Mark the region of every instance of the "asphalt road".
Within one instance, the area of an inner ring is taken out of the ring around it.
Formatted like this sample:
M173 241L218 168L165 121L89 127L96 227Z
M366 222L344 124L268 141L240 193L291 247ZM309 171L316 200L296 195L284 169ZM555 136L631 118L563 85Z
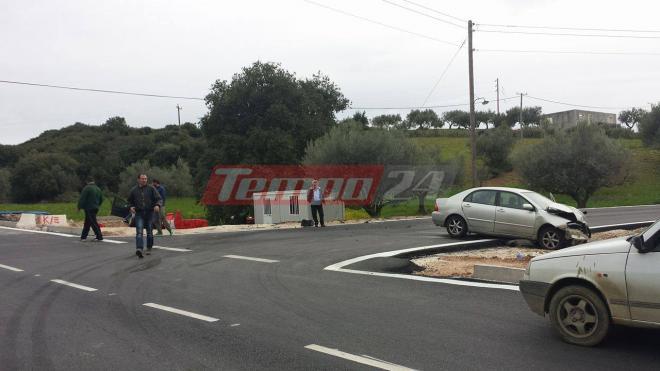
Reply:
M621 369L657 369L660 364L660 330L619 329L599 348L582 348L564 344L554 335L547 321L531 313L518 292L323 271L324 267L351 258L373 253L454 241L428 219L320 228L209 235L194 235L157 238L156 245L193 250L187 252L159 250L139 261L134 255L130 238L123 244L80 242L75 238L0 229L0 369L77 370L107 369L120 370L166 369L371 369L360 362L377 362L382 368L397 365L415 369ZM660 219L660 206L590 210L588 217L593 226ZM150 303L210 317L199 319L144 305ZM270 261L242 260L225 255L252 257ZM84 286L73 287L50 281L56 279ZM346 352L329 354L319 351L328 348Z

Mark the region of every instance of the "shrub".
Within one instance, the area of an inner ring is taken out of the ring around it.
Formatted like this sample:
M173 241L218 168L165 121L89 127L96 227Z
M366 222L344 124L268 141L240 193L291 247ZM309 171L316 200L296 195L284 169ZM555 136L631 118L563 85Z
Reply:
M10 181L9 181L11 174L9 169L0 168L0 202L10 202Z
M502 125L495 129L489 130L484 133L477 138L477 154L483 159L485 167L492 176L496 176L504 172L512 170L512 166L509 157L515 141L512 130L507 126Z
M12 200L16 202L31 202L52 201L67 192L74 192L78 190L80 184L75 172L78 165L74 159L67 155L59 153L39 153L33 152L20 159L12 172L10 179Z
M534 189L566 194L572 197L577 203L579 207L586 207L588 199L598 188L620 184L625 180L626 171L631 153L616 141L606 136L603 130L595 125L578 124L573 130L560 131L555 135L545 137L540 143L523 148L514 155L514 165L528 185Z
M150 181L157 178L166 189L168 196L184 197L193 195L192 178L189 167L183 160L179 159L176 164L169 167L159 167L151 166L148 160L142 160L131 165L120 174L119 196L125 198L127 197L132 187L136 185L136 179L139 174L146 174Z
M639 134L644 144L649 147L660 148L660 104L653 106L650 112L645 115L644 116L638 126L639 130Z

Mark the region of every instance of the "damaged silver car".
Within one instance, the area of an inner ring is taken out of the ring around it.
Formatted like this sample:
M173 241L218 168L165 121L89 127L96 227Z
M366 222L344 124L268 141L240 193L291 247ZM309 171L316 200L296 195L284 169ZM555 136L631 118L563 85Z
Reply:
M466 190L448 198L440 198L436 200L432 218L435 225L445 227L451 237L459 238L471 233L512 238L520 238L536 241L544 248L553 250L586 242L591 235L583 212L575 208L555 202L535 192L516 188L494 187L481 187Z

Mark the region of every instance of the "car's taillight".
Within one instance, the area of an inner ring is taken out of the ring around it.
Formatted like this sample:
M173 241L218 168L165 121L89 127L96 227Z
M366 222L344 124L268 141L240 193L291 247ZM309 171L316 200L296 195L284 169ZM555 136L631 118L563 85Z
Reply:
M433 205L435 205L434 207L434 211L438 212L439 210L439 208L437 202Z

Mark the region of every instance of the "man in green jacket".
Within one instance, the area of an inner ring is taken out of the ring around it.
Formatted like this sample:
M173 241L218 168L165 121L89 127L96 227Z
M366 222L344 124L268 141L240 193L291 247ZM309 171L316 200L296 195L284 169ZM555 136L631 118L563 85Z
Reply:
M102 241L103 239L102 233L97 221L97 214L103 201L103 196L101 190L95 183L93 178L89 177L87 180L87 184L81 192L77 207L79 211L84 209L85 217L84 225L81 236L81 242L86 242L90 227L91 227L95 235L95 241Z

